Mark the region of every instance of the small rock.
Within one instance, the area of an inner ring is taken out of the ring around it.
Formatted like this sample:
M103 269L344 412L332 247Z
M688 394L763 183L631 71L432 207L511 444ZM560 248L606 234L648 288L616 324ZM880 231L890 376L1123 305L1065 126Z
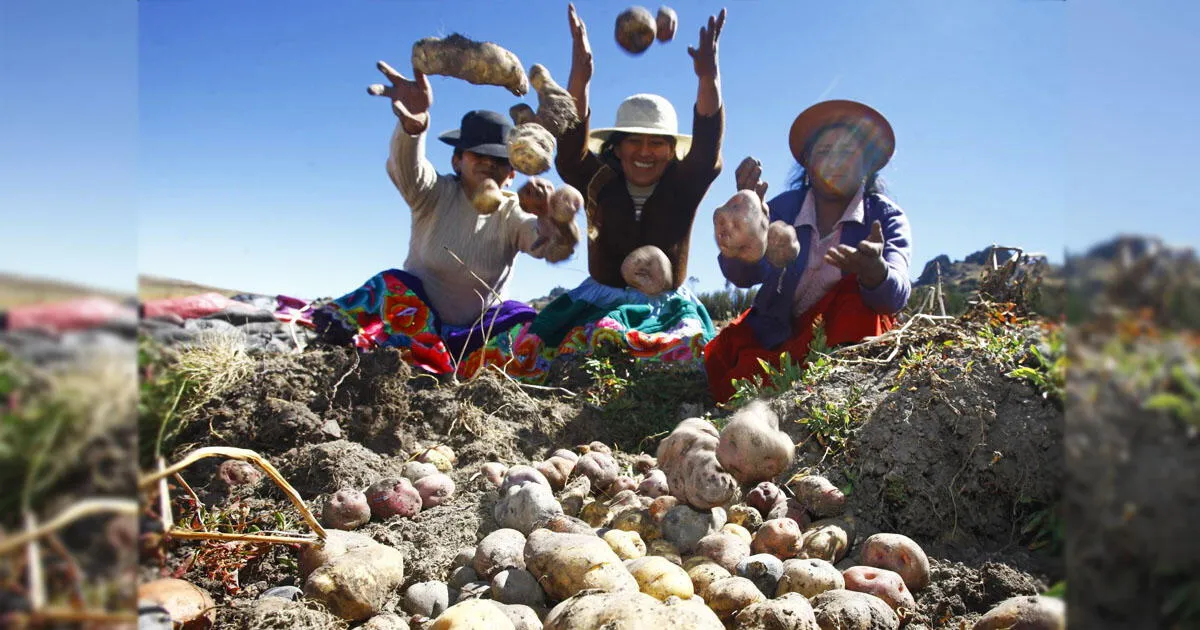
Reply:
M259 597L259 599L270 598L280 598L292 601L297 601L303 597L303 593L300 588L293 586L278 586L265 590Z

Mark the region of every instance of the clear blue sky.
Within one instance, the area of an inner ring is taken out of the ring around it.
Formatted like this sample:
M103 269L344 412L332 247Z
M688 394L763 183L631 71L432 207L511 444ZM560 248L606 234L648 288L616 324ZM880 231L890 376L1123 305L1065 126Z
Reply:
M569 70L570 39L564 2L530 1L519 11L491 1L141 0L0 0L0 209L0 270L64 277L112 288L132 288L135 270L248 291L315 297L345 293L379 270L403 265L409 232L409 212L383 170L394 120L386 100L366 95L366 85L383 81L373 64L382 58L407 75L412 41L453 32L502 44L529 66L541 62L564 84ZM1162 234L1172 243L1195 245L1200 229L1183 220L1190 163L1200 136L1193 63L1200 55L1190 28L1200 14L1194 3L1109 0L881 0L802 2L732 0L719 50L726 110L725 170L709 191L694 226L690 271L703 291L721 288L710 213L734 192L733 169L746 154L762 159L772 193L783 190L791 164L785 135L797 112L825 97L860 99L887 114L897 132L897 154L884 173L893 197L909 213L914 233L913 276L938 253L957 259L994 242L1047 252L1056 260L1124 230ZM590 31L597 66L591 94L594 125L609 125L622 98L645 90L669 97L689 128L697 84L686 50L703 20L724 6L714 1L676 2L681 24L675 40L632 58L618 48L611 33L622 4L583 1L577 6ZM433 130L453 129L468 108L506 110L518 100L503 89L434 76ZM586 278L586 253L557 267L522 256L510 296L527 300ZM441 171L449 170L450 148L432 141L429 157Z

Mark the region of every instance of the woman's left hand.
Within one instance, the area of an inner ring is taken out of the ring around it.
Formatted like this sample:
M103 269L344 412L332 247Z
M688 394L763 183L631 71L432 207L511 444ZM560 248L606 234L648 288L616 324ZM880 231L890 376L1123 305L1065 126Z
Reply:
M870 290L880 285L887 278L887 266L883 259L884 242L881 224L876 220L872 225L868 238L860 242L856 247L840 244L829 250L824 259L828 263L846 272L857 275L860 283Z
M716 78L718 74L718 40L726 18L726 10L722 9L716 17L710 16L706 26L701 27L698 48L689 46L688 53L693 58L695 73L699 78Z

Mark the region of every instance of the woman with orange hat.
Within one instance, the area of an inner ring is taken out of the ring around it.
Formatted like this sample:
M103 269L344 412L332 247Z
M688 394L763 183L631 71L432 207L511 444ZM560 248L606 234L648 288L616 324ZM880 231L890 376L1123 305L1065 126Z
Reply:
M788 143L799 168L791 189L771 199L765 208L773 232L795 233L789 262L766 253L761 233L753 230L717 230L720 268L727 279L739 288L761 284L753 305L707 345L704 352L710 390L716 403L726 402L734 393L734 381L756 377L762 373L761 359L778 368L783 352L800 362L807 356L818 317L823 322L826 344L831 347L881 334L895 326L895 316L907 303L911 293L909 271L911 236L906 214L886 194L877 176L894 153L895 137L889 122L876 110L855 101L835 100L819 103L802 112L792 125ZM753 191L763 199L766 189L758 161L748 157L737 169L738 189Z

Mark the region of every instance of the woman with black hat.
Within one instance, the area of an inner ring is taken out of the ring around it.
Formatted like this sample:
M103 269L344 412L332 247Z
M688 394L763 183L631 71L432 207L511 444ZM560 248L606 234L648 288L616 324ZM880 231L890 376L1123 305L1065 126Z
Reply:
M453 147L452 174L438 174L425 155L425 138L430 124L431 86L422 72L408 80L382 61L377 65L392 86L372 85L368 92L389 98L398 121L391 140L387 174L412 210L412 225L407 257L402 270L390 269L374 276L360 288L319 308L313 319L324 338L362 348L401 347L416 366L440 375L465 368L463 358L483 350L487 342L532 320L537 313L523 302L504 300L517 255L521 252L556 263L569 257L578 241L578 230L573 221L557 223L548 215L540 217L523 211L514 192L507 190L515 175L508 159L507 137L512 125L499 113L481 110L466 113L459 128L439 135L439 139ZM483 214L472 202L477 193L495 183L502 200L497 210Z
M716 403L727 401L734 393L733 381L762 375L761 360L779 368L781 354L788 353L796 362L806 359L817 321L823 322L826 344L831 347L881 334L895 326L895 315L905 306L912 291L909 275L911 232L904 211L885 195L877 175L894 153L895 139L890 123L877 111L860 103L844 100L820 102L801 113L792 125L788 143L799 168L792 188L766 203L772 226L793 231L800 251L788 264L776 268L763 253L763 243L750 243L757 231L717 231L720 267L727 280L742 288L762 283L753 304L704 348L710 390ZM761 165L748 157L737 169L737 187L764 196L767 186L760 178Z

